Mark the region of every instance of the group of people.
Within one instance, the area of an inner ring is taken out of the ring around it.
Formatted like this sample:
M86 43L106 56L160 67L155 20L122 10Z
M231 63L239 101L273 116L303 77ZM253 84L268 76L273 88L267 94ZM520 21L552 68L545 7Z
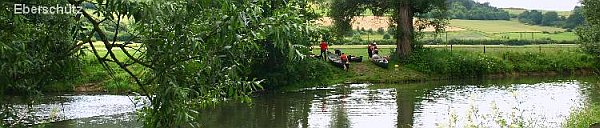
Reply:
M326 41L321 41L320 45L319 45L321 50L320 54L323 59L327 60L328 45ZM347 56L346 53L342 53L337 55L341 56L340 57L340 59L343 65L344 65L344 69L347 70L348 70L349 60L348 54Z
M373 43L369 43L368 46L368 52L369 58L373 59L374 60L382 59L382 58L379 54L377 46L377 43L375 42L371 42Z
M371 60L379 61L384 59L384 57L380 56L376 41L368 44L368 55ZM337 51L336 50L336 54L339 56L341 61L344 66L344 70L345 68L347 70L350 58L349 57L346 53L342 53L341 52L342 51ZM319 44L321 52L320 53L321 57L326 60L328 55L328 45L326 41L321 41L320 46ZM340 52L340 53L337 53L338 52Z

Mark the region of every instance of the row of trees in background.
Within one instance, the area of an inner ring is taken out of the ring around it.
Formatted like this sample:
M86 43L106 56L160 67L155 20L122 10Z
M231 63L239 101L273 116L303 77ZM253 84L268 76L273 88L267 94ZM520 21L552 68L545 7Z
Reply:
M559 16L557 12L553 11L551 11L543 13L542 11L534 10L528 10L522 13L518 16L518 18L520 22L529 24L533 25L552 26L561 27L567 29L573 29L585 23L585 20L583 16L583 12L581 7L577 7L573 10L571 15L567 17L561 16Z
M472 0L448 0L449 6L448 8L449 18L454 19L480 20L510 20L511 17L507 11L492 6L491 7L489 3L479 3Z

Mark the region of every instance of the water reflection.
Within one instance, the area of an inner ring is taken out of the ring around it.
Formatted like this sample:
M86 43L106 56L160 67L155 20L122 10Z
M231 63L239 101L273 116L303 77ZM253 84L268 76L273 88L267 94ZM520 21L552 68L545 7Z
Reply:
M273 127L277 128L284 127L334 127L338 128L351 127L395 127L396 110L395 89L376 89L356 88L348 86L349 87L338 87L338 89L316 89L294 93L288 93L268 94L256 98L251 106L233 103L207 110L202 113L203 117L202 121L206 127ZM359 86L366 87L365 85L357 85Z
M487 86L461 85L451 85L433 89L431 92L419 97L422 101L416 104L414 119L415 117L414 127L425 127L448 126L465 127L469 125L481 127L486 127L505 126L509 124L521 124L532 127L558 127L566 117L570 114L571 110L580 108L583 102L583 97L580 92L580 83L576 81L569 81L567 82L561 82L530 84L497 85Z
M26 122L35 124L47 122L57 122L78 119L83 119L102 116L119 115L127 113L131 113L142 107L141 102L134 102L137 98L132 96L110 95L60 95L56 96L45 96L33 104L30 109L27 105L17 103L13 108L17 110L19 117L25 117L31 119L36 122Z
M249 128L328 127L339 128L358 127L397 128L414 127L464 127L468 125L483 127L498 127L503 124L518 123L534 127L558 127L573 109L578 109L586 103L600 103L598 79L576 78L563 79L559 78L551 79L536 79L461 81L443 81L413 84L377 85L363 84L341 85L324 88L312 88L296 92L284 93L268 93L254 98L252 104L242 104L235 102L221 104L213 107L200 110L201 117L199 121L202 127L237 128ZM47 115L52 108L62 108L59 114L70 120L54 123L49 127L141 127L131 112L140 106L132 104L130 97L109 95L83 95L81 96L60 96L56 102L46 102L38 105L39 115Z
M430 83L394 85L350 85L319 89L309 89L295 93L285 93L269 94L256 98L253 105L230 104L207 110L202 114L207 118L202 121L208 127L342 127L403 127L464 127L468 125L482 127L497 127L504 126L514 123L535 127L558 127L566 118L572 110L580 108L588 99L587 90L593 86L584 80L529 79L523 80L487 81L463 81L453 82L445 81Z

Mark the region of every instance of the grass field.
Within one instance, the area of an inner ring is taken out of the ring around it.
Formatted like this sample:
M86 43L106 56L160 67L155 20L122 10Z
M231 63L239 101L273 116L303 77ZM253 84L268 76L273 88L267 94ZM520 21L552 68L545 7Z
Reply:
M450 20L450 26L460 27L460 28L487 33L496 33L519 32L562 32L566 30L564 29L553 27L540 26L532 25L526 25L521 23L517 21L491 20Z
M475 31L467 30L465 31L459 31L443 33L439 33L436 38L435 33L426 32L422 40L433 40L435 39L446 40L446 35L448 40L512 40L516 39L523 40L539 40L548 39L560 41L573 41L578 39L578 36L573 32L568 32L546 33L487 33ZM375 34L366 34L360 35L363 40L373 41L373 40L377 41L378 40L384 40L382 34L373 33ZM345 39L352 39L350 36Z
M500 40L518 39L527 40L535 40L548 39L560 41L573 41L578 39L577 35L573 32L565 32L565 29L554 27L532 25L528 25L515 21L491 20L450 20L449 28L458 28L463 29L458 31L450 31L446 33L440 33L436 38L432 32L426 32L423 40L441 39L445 40L447 35L447 40L491 40L489 39ZM368 34L361 34L360 36L362 40L383 40L383 34L374 33ZM347 39L351 39L351 37L347 37Z

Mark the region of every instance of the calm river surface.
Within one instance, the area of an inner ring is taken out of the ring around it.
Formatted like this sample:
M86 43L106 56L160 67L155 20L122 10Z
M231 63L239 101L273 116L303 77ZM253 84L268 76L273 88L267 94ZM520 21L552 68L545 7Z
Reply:
M200 112L204 115L200 121L203 127L236 128L273 128L296 127L351 127L380 128L403 127L464 127L468 125L483 127L498 127L502 124L520 124L530 127L559 127L572 111L580 108L591 102L600 103L599 85L597 79L576 77L570 78L515 79L471 81L446 81L412 84L377 85L365 84L336 85L332 87L305 89L297 92L281 93L270 93L255 97L252 104L227 103ZM67 95L62 97L60 101L35 106L39 115L54 113L65 120L48 125L54 127L141 127L133 112L140 105L131 103L131 97L114 95Z

